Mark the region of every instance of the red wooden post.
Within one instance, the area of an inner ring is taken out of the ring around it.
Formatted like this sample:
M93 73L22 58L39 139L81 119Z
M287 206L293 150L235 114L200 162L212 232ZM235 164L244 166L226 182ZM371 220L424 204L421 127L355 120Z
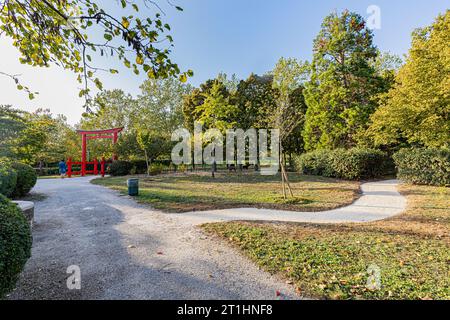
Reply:
M86 134L83 133L82 136L82 159L81 172L81 176L85 176L86 174L86 170L87 152L87 139Z
M116 130L113 134L113 144L115 145L117 143L118 139L118 133ZM116 154L113 155L113 160L118 160L118 158Z
M95 157L94 162L94 175L98 175L98 161Z
M102 157L101 166L101 174L103 178L105 175L105 159L106 158Z
M71 178L72 174L72 160L73 159L69 158L67 163L68 171L67 173L69 178Z

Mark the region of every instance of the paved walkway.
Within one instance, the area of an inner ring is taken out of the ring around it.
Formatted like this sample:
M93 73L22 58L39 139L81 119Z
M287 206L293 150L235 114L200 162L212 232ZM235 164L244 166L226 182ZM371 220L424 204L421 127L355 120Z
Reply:
M298 212L249 208L218 210L202 212L183 213L183 218L190 220L194 223L200 223L237 220L264 221L272 221L314 223L360 223L381 220L397 215L404 211L406 207L406 200L397 190L398 180L389 180L385 181L365 183L361 187L363 195L350 206L332 210L320 212Z
M351 207L320 213L299 213L263 210L241 209L182 214L165 214L137 204L134 200L108 189L90 184L89 177L59 180L39 180L34 192L48 195L46 200L36 203L34 237L32 256L27 264L15 291L10 295L11 299L275 299L277 290L281 291L285 299L299 299L292 287L276 277L260 270L250 261L222 242L206 237L195 225L201 223L228 220L269 220L311 222L357 222L377 220L400 213L405 205L405 200L396 191L396 181L388 181L363 185L364 195ZM66 270L72 264L81 268L81 290L68 290L66 284L68 276Z

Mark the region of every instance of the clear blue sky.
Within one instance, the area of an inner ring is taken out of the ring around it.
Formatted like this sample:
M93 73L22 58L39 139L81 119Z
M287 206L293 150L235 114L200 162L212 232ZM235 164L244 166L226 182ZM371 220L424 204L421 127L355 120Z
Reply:
M437 15L450 8L450 0L274 0L179 0L175 2L185 9L182 14L168 9L168 19L172 25L175 42L174 58L182 67L194 69L195 73L192 83L196 85L222 71L228 74L236 73L241 78L247 77L251 72L262 73L271 70L280 56L311 59L312 41L319 31L323 18L331 12L348 9L367 17L366 9L372 4L381 7L381 30L375 30L375 43L382 50L402 55L407 52L410 45L410 34L415 28L429 25Z
M411 33L415 28L430 25L438 14L450 8L450 0L274 0L169 0L185 9L183 13L168 5L165 0L158 0L167 14L164 18L172 27L172 34L176 43L172 57L183 70L192 69L196 75L189 81L196 86L210 78L214 78L219 72L234 73L241 78L246 78L252 72L261 74L271 70L280 56L293 57L305 60L311 58L313 40L319 31L323 18L331 12L347 9L357 12L366 18L368 5L378 5L381 10L381 30L375 30L375 43L383 51L388 51L401 55L406 54L410 46ZM39 107L50 108L53 113L65 114L71 123L76 123L80 118L84 101L78 97L78 85L75 74L54 67L47 69L37 68L21 65L18 61L17 50L12 47L9 40L0 38L1 53L0 70L15 74L22 74L22 81L40 94L35 100L29 101L25 94L17 91L13 82L5 77L0 77L0 103L13 105L22 109L32 111ZM105 89L120 88L134 95L139 93L139 87L144 78L135 76L128 70L117 66L120 71L119 75L102 74ZM121 15L120 4L115 0L97 0L102 7ZM145 15L145 7L141 7L140 15ZM110 63L116 68L117 64L113 59Z

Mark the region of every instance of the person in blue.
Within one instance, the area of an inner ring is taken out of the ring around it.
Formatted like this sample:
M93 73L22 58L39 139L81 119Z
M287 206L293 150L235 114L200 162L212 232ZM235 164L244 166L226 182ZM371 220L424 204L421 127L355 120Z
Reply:
M67 168L67 166L64 160L61 160L58 165L59 169L59 173L60 173L62 179L64 179L66 174Z

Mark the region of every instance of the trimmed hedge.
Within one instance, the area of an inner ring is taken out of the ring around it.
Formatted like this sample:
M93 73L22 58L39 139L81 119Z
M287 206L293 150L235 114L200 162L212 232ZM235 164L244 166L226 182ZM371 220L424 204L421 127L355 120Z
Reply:
M32 240L30 226L24 215L18 207L1 194L0 197L0 299L14 288L19 275L31 254L31 250Z
M9 165L4 163L0 163L0 195L4 195L4 196L8 197L12 195L15 189L17 182L17 172Z
M331 177L342 179L351 180L371 179L380 177L394 173L394 166L392 160L383 152L378 150L361 148L356 148L348 150L341 149L333 150L320 150L304 154L296 158L294 161L296 169L304 174Z
M146 174L147 172L147 164L145 160L133 160L129 162L132 164L132 168L131 173L134 174Z
M131 162L118 160L112 163L109 167L109 173L113 176L124 176L129 175L131 170L133 166Z
M145 160L137 160L127 161L119 160L113 162L109 167L109 173L113 176L122 176L140 174L147 174L147 164ZM172 169L174 171L177 169L172 165L170 160L155 160L150 163L149 174L152 175L156 175L161 174L164 170L168 170Z
M429 149L421 148L416 148L414 149L402 149L393 156L398 172L398 178L406 182L417 184L444 186L450 186L450 151L446 150Z
M17 181L16 186L12 195L14 197L21 197L27 195L35 185L37 181L37 175L34 169L30 166L25 164L19 163L12 163L12 167L17 173Z

